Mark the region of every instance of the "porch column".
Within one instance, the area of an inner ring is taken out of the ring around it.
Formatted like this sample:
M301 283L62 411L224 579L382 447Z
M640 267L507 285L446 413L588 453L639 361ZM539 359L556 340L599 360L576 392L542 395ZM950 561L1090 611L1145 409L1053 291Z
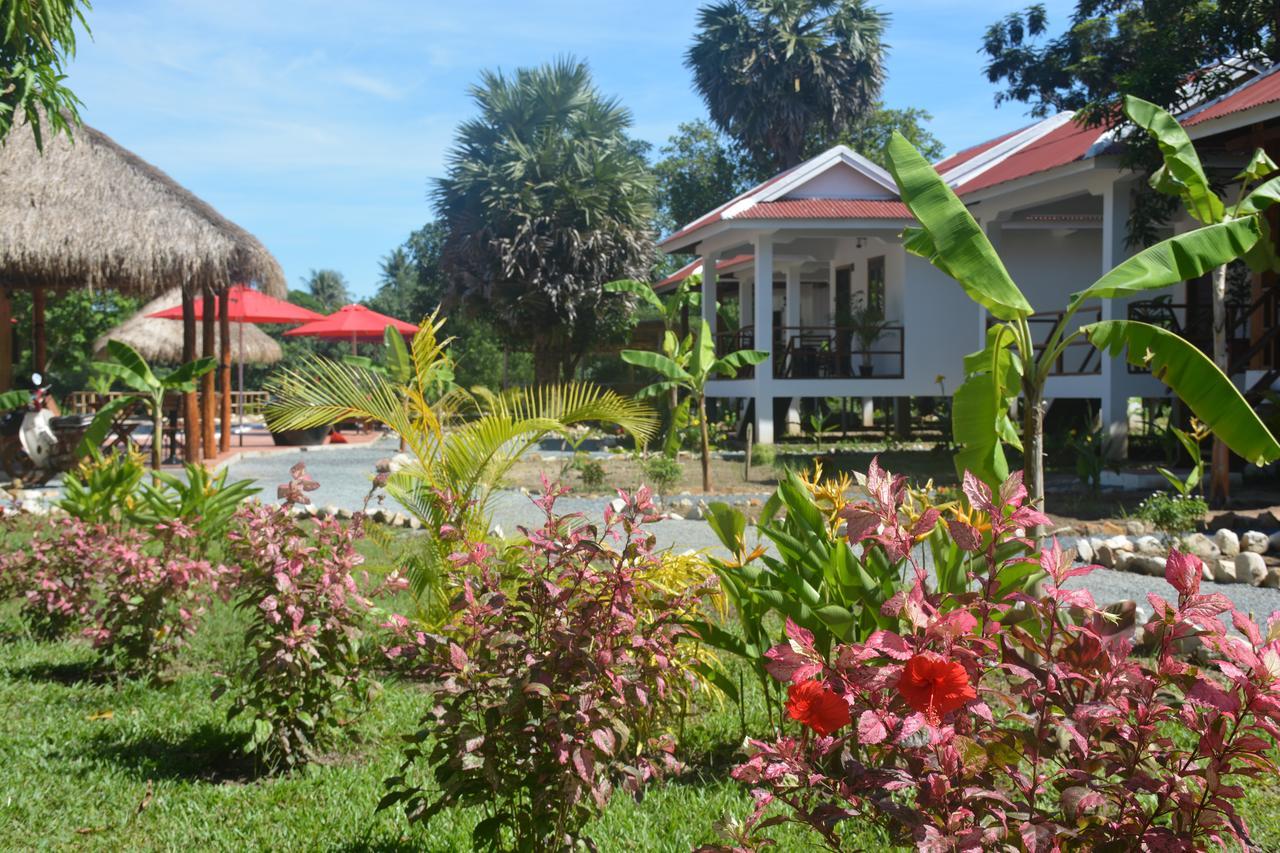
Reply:
M774 440L773 407L773 392L774 378L772 357L773 335L773 298L772 293L773 259L772 234L756 236L754 247L754 349L768 353L772 356L754 368L755 398L755 441L760 444L772 444Z
M837 309L836 287L837 273L835 260L829 261L828 292L829 301L828 310L828 324L834 328L837 324L837 319L836 315Z
M1100 359L1102 396L1100 402L1101 426L1104 432L1104 451L1110 460L1127 459L1129 422L1128 417L1127 370L1122 358L1112 358L1104 354ZM1101 257L1101 274L1108 272L1127 257L1126 231L1130 205L1130 186L1126 183L1109 183L1102 191L1103 215ZM1105 298L1101 303L1101 320L1111 320L1126 313L1124 305Z
M800 334L801 318L800 269L797 263L786 268L785 318L784 347L789 339ZM800 411L800 398L792 397L789 402L786 415L785 432L786 436L797 436L801 434Z
M717 288L716 253L708 253L702 255L702 283L701 316L707 323L714 338L717 328L716 308L717 296Z

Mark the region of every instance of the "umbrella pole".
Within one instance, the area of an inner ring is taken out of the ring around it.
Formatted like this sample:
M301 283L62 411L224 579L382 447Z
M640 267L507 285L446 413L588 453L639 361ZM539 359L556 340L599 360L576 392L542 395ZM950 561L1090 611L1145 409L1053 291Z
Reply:
M240 322L238 332L240 352L237 362L239 393L238 426L239 440L239 446L243 447L244 429L244 408L245 404L244 393L244 358L243 335L244 323Z

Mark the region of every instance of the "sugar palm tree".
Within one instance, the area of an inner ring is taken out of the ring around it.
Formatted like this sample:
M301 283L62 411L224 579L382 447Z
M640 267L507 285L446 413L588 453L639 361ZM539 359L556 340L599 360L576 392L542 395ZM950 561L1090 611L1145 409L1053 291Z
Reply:
M594 334L611 322L628 320L630 311L603 311L605 281L645 276L652 261L653 182L643 158L628 134L631 112L595 88L587 65L569 58L535 68L519 69L511 76L486 71L471 93L480 115L461 123L447 158L446 176L436 185L435 203L447 233L442 259L453 291L490 309L510 338L532 347L537 381L547 383L569 375Z
M656 420L649 407L591 385L571 383L493 393L483 389L447 389L451 365L447 353L448 340L438 337L442 322L431 316L423 321L410 349L408 367L400 376L362 364L314 357L297 368L280 371L267 383L273 399L265 414L272 430L306 429L354 418L384 424L401 438L411 461L390 475L386 485L389 494L415 515L429 532L453 530L481 540L487 533L494 492L519 458L549 434L567 435L571 425L587 422L607 423L622 427L643 444L653 433ZM410 582L425 612L441 604L440 568L448 554L448 542L438 536L428 536L428 547L410 567Z
M884 46L881 40L887 17L863 0L722 0L700 9L698 30L684 62L693 72L695 86L706 102L713 123L771 168L786 169L803 161L807 141L817 134L829 140L852 128L864 113L874 110L884 77Z

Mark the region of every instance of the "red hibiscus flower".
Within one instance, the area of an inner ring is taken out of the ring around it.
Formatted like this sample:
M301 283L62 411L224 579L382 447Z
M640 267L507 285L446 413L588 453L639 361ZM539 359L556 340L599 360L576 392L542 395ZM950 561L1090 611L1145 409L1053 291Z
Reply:
M851 722L849 706L841 696L821 682L811 680L789 685L788 689L787 712L790 717L809 727L822 736L828 735Z
M942 716L960 708L977 696L969 680L968 674L962 665L929 653L914 655L905 665L898 683L898 690L911 707L924 715L931 725L939 725Z

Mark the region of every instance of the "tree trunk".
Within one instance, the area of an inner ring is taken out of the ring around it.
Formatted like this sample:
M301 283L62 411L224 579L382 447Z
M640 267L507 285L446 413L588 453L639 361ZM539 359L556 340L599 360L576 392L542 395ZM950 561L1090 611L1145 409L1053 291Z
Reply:
M1034 505L1043 512L1045 507L1044 455L1044 436L1043 432L1044 418L1043 389L1029 382L1023 382L1023 388L1025 409L1024 414L1023 439L1024 459L1024 484ZM1036 530L1028 533L1035 538L1039 538L1044 531Z
M1226 374L1229 369L1229 357L1226 335L1226 265L1215 268L1212 274L1212 306L1213 362ZM1230 454L1225 444L1215 435L1213 439L1210 472L1210 501L1213 506L1224 506L1229 500L1229 480Z
M709 494L711 490L710 465L710 450L709 433L707 421L705 392L699 394L699 413L702 456L701 463L703 492Z
M200 412L196 393L192 391L183 393L182 398L184 433L184 457L187 462L200 463L202 459L202 444L199 424ZM189 363L196 358L196 325L194 303L194 297L185 284L182 288L183 330L183 364Z
M164 395L161 395L159 401L153 407L152 415L153 425L153 435L151 451L151 464L154 471L159 471L162 467L162 440L164 429Z
M549 385L558 384L560 377L561 357L549 340L539 340L534 343L533 352L535 383L539 385Z
M210 460L216 458L218 452L215 429L218 410L216 392L216 373L211 370L200 377L200 393L202 436L202 450L205 459ZM201 357L206 358L213 358L217 355L215 338L217 303L216 296L210 288L206 286L203 293L201 329Z

